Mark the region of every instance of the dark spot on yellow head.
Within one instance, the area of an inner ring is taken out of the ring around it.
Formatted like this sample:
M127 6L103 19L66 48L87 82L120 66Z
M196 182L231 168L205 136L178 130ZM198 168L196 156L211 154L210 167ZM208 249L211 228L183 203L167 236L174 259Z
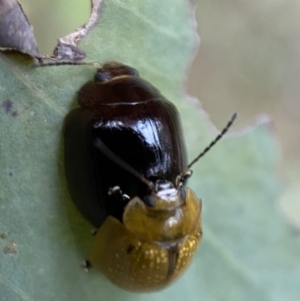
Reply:
M135 246L133 244L129 244L126 249L126 251L129 255L135 248Z

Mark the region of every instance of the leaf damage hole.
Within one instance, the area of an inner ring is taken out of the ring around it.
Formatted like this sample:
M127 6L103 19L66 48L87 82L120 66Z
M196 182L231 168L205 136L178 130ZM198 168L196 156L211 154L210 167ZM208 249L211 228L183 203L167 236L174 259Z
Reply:
M0 236L1 239L6 239L7 237L7 235L5 233L1 233Z

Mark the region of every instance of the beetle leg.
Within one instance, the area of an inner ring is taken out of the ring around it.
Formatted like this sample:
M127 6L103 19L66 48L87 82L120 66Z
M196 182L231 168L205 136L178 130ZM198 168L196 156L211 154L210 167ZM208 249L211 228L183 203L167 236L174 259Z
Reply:
M116 198L118 198L122 201L126 201L130 200L130 198L127 194L123 194L121 188L119 186L116 186L109 188L108 195L112 196Z
M122 193L121 188L118 186L113 186L115 187L110 187L108 193L108 195L117 195Z
M81 265L81 269L82 267L85 271L86 272L90 271L89 270L92 266L91 262L88 260L84 260Z
M193 172L192 170L188 169L184 174L180 175L179 183L182 183L180 184L185 185L187 180L192 176Z
M122 194L122 200L125 201L129 201L130 199L130 197L126 194Z

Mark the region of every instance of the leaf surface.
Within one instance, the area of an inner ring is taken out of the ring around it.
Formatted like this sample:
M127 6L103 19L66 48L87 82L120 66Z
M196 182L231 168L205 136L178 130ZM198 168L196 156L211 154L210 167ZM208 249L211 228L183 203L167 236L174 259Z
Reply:
M0 240L0 296L2 300L41 300L45 301L60 300L157 300L236 300L240 301L255 300L298 300L300 272L300 241L282 221L275 204L282 190L282 186L274 174L279 159L277 142L266 120L261 119L243 132L229 135L193 168L194 174L189 184L203 200L204 238L202 244L190 269L179 281L164 291L153 294L132 294L115 287L106 278L96 271L85 274L79 266L88 252L92 239L90 233L91 227L76 210L67 191L63 167L62 144L62 129L64 116L76 105L76 93L85 82L92 80L95 70L90 67L65 66L31 69L23 57L0 54L0 234L6 234ZM126 0L103 1L97 26L81 41L80 48L87 53L87 61L103 62L115 59L137 68L142 76L159 88L165 96L176 104L181 114L190 159L195 157L217 133L198 104L182 92L185 73L197 45L197 39L191 7L184 0L146 1ZM6 246L14 246L14 253L4 253ZM224 125L230 116L224 116Z

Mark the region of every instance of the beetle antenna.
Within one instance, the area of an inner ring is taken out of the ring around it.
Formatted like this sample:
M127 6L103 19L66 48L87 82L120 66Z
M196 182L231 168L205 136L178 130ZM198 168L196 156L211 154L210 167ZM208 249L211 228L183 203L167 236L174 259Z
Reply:
M70 65L80 66L85 65L95 67L99 69L103 67L102 66L100 63L92 62L83 62L65 61L54 61L43 63L41 60L40 64L36 64L32 65L32 68L44 67L49 66L53 66Z
M235 120L237 116L237 113L234 113L232 117L225 127L223 129L219 135L201 152L192 162L191 161L187 167L187 169L190 169L192 165L193 165L202 157L220 140L228 130L231 126Z
M153 182L152 182L147 179L141 174L131 166L118 156L114 153L103 143L101 139L97 138L96 137L94 144L98 149L102 151L105 156L106 156L111 160L116 163L125 170L127 171L144 183L149 187L151 191L155 191L154 186Z

